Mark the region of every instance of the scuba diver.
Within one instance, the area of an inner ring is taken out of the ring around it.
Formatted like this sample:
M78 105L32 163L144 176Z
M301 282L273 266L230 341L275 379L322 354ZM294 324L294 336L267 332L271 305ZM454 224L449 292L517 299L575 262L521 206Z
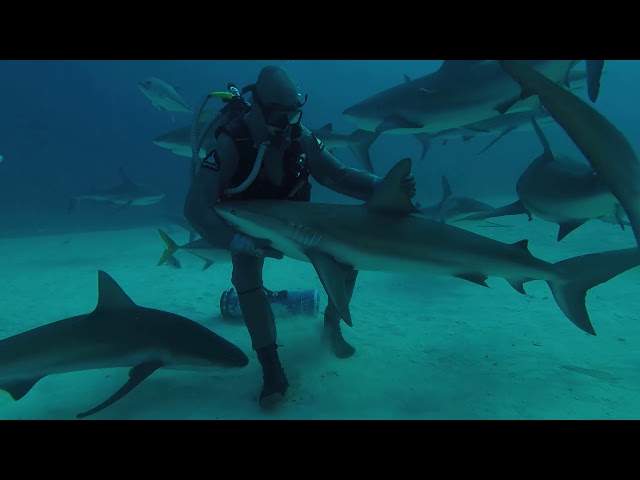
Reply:
M251 93L251 100L239 114L231 117L227 123L215 129L215 147L202 161L189 189L184 206L184 214L197 232L210 243L230 250L233 265L231 282L237 293L242 315L263 372L263 385L258 402L263 409L273 407L283 398L289 385L279 358L274 316L263 285L263 269L265 257L280 259L284 256L259 240L242 235L230 227L214 210L216 203L231 200L284 199L309 202L311 193L310 176L322 185L338 193L364 201L370 197L381 178L366 171L347 167L329 152L320 140L301 124L302 104L293 79L281 66L265 66L259 73L256 83L242 90ZM340 316L330 299L324 314L324 338L337 358L347 358L355 354L355 348L344 339L340 326ZM345 286L349 302L352 296L358 271L354 269L348 274ZM408 175L403 182L403 188L412 198L416 192L414 175Z

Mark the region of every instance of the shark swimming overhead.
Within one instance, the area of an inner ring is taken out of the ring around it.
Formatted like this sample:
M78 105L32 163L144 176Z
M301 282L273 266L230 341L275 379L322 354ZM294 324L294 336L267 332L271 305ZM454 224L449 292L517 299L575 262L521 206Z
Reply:
M555 155L542 131L535 120L531 121L543 148L543 153L534 160L516 182L516 191L519 199L514 203L492 210L481 212L465 217L464 220L479 220L509 215L527 214L530 218L534 216L559 225L557 241L560 241L573 231L591 219L602 219L608 223L613 216L622 228L629 222L624 220L624 212L621 205L601 179L587 163L575 160L565 155Z
M125 385L104 402L88 411L78 414L79 419L95 414L124 397L158 369L216 371L216 369L243 368L250 360L240 348L198 323L176 314L137 305L107 273L98 270L98 303L92 312L67 318L0 340L0 389L7 391L14 400L20 400L45 376L87 370L124 367L132 367Z
M623 207L629 219L636 241L640 246L640 162L634 149L622 132L592 106L565 88L559 85L522 61L500 61L502 68L514 78L521 87L521 97L537 96L544 107L568 135L590 164L595 172Z
M119 172L121 180L120 184L113 187L102 189L92 189L89 193L74 196L69 199L68 212L72 212L76 207L79 200L90 200L125 207L130 205L137 206L146 206L155 204L161 201L165 196L163 192L154 191L135 183L129 179L124 170L121 166Z
M185 101L177 91L175 87L162 80L155 77L149 77L137 83L138 87L143 94L150 100L153 106L160 110L163 108L172 115L172 120L175 120L173 116L173 112L189 113L193 113L194 109Z
M445 60L438 70L422 77L407 81L373 95L345 109L342 113L364 130L397 134L433 133L461 127L488 119L496 115L529 109L537 105L537 100L522 98L519 85L502 70L497 60ZM526 60L525 62L554 81L569 86L570 72L580 60Z
M407 158L397 163L386 176L369 201L361 205L344 205L283 201L232 201L219 203L215 208L231 227L249 236L269 241L271 247L294 259L312 263L327 294L332 300L345 323L353 325L345 285L346 273L352 269L361 270L420 273L453 276L484 286L489 275L505 278L519 293L525 293L523 285L528 281L543 280L547 282L559 307L574 324L587 333L596 335L584 302L588 290L640 264L640 247L578 256L554 264L534 257L528 249L526 240L508 244L417 215L417 209L401 188L402 179L411 171L411 160Z

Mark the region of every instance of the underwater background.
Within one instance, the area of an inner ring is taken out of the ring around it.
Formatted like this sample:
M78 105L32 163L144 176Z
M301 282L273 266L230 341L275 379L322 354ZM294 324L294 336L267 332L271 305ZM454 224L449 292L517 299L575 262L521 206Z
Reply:
M174 87L188 104L195 107L207 92L225 90L230 81L241 87L253 83L263 65L281 65L291 72L302 95L309 94L301 123L314 130L331 122L334 132L348 134L358 128L342 114L345 108L380 91L437 70L442 60L262 60L214 61L1 60L0 71L0 339L58 320L92 311L97 301L97 270L106 271L138 305L173 312L200 323L241 348L250 359L245 368L217 373L159 370L121 400L90 418L99 419L570 419L638 418L640 412L638 373L640 334L639 297L640 269L631 269L588 292L587 307L598 336L584 334L563 315L545 282L530 282L523 297L501 278L489 277L487 289L453 277L361 271L351 304L354 326L342 330L358 352L344 361L332 356L321 343L322 312L328 298L311 264L289 259L265 262L265 286L272 290L317 290L321 302L317 316L277 315L279 351L291 385L286 404L276 412L263 413L256 404L263 377L242 320L221 318L220 296L230 288L231 262L216 263L203 271L202 259L183 251L175 254L181 265L157 264L166 246L157 230L162 228L179 246L189 241L189 233L166 216L181 216L189 181L189 159L153 143L158 136L191 123L192 113L157 110L137 86L142 79L155 77ZM380 135L369 149L376 175L384 176L401 158L411 157L417 184L416 201L426 206L442 199L442 176L446 177L453 192L498 207L516 200L516 181L543 149L533 130L511 132L485 152L478 154L494 137L432 141L424 159L420 141L412 135ZM0 419L67 419L102 402L126 382L128 368L85 370L44 377L19 401L0 391ZM469 230L510 244L527 238L532 254L549 262L604 250L634 247L633 231L608 222L589 221L558 243L556 224L522 215L492 219L492 223L463 226ZM593 104L638 150L640 61L607 59L599 99ZM69 211L70 197L120 183L122 167L129 179L164 195L160 202L119 208L83 199ZM542 127L553 150L588 164L561 126L551 122ZM360 203L314 183L312 202ZM349 167L363 168L349 148L339 148L333 153Z

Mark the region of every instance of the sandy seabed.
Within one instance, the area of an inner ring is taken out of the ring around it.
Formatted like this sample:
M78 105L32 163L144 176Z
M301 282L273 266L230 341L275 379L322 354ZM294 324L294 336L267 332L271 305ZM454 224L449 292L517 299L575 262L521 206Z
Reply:
M266 414L256 404L263 376L243 324L222 319L219 308L220 294L230 287L231 263L220 263L202 272L203 261L186 252L177 253L182 269L156 265L164 246L154 226L135 229L0 239L3 274L0 278L0 337L4 338L38 326L93 310L97 299L97 270L107 271L139 305L178 313L202 324L241 347L249 356L250 364L242 369L211 373L158 370L123 399L88 419L640 419L640 294L640 268L633 269L589 291L586 304L598 336L590 336L578 329L561 313L545 281L526 283L527 296L520 295L504 279L489 277L489 289L456 278L361 271L351 305L354 327L343 325L344 337L358 349L352 358L341 360L333 357L321 340L322 317L277 317L281 359L291 385L282 407ZM67 373L43 378L23 399L16 401L0 391L0 419L70 419L102 402L126 382L129 369L119 368ZM632 231L595 220L587 223L557 244L557 226L540 220L529 221L525 216L493 219L503 227L469 225L468 229L509 243L529 238L529 248L536 257L553 262L581 254L634 246ZM265 285L271 289L318 289L322 297L321 313L326 304L326 295L311 264L288 259L266 261ZM170 234L180 244L187 241L187 234L179 228Z

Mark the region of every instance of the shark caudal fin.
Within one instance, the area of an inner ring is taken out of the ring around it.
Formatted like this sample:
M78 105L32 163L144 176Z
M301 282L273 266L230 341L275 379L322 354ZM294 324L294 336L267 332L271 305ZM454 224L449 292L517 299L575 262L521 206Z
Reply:
M592 335L596 335L595 331L586 308L586 294L591 288L604 283L624 272L640 265L640 248L623 249L596 253L579 256L555 263L561 279L547 282L559 307L568 318L579 328Z

